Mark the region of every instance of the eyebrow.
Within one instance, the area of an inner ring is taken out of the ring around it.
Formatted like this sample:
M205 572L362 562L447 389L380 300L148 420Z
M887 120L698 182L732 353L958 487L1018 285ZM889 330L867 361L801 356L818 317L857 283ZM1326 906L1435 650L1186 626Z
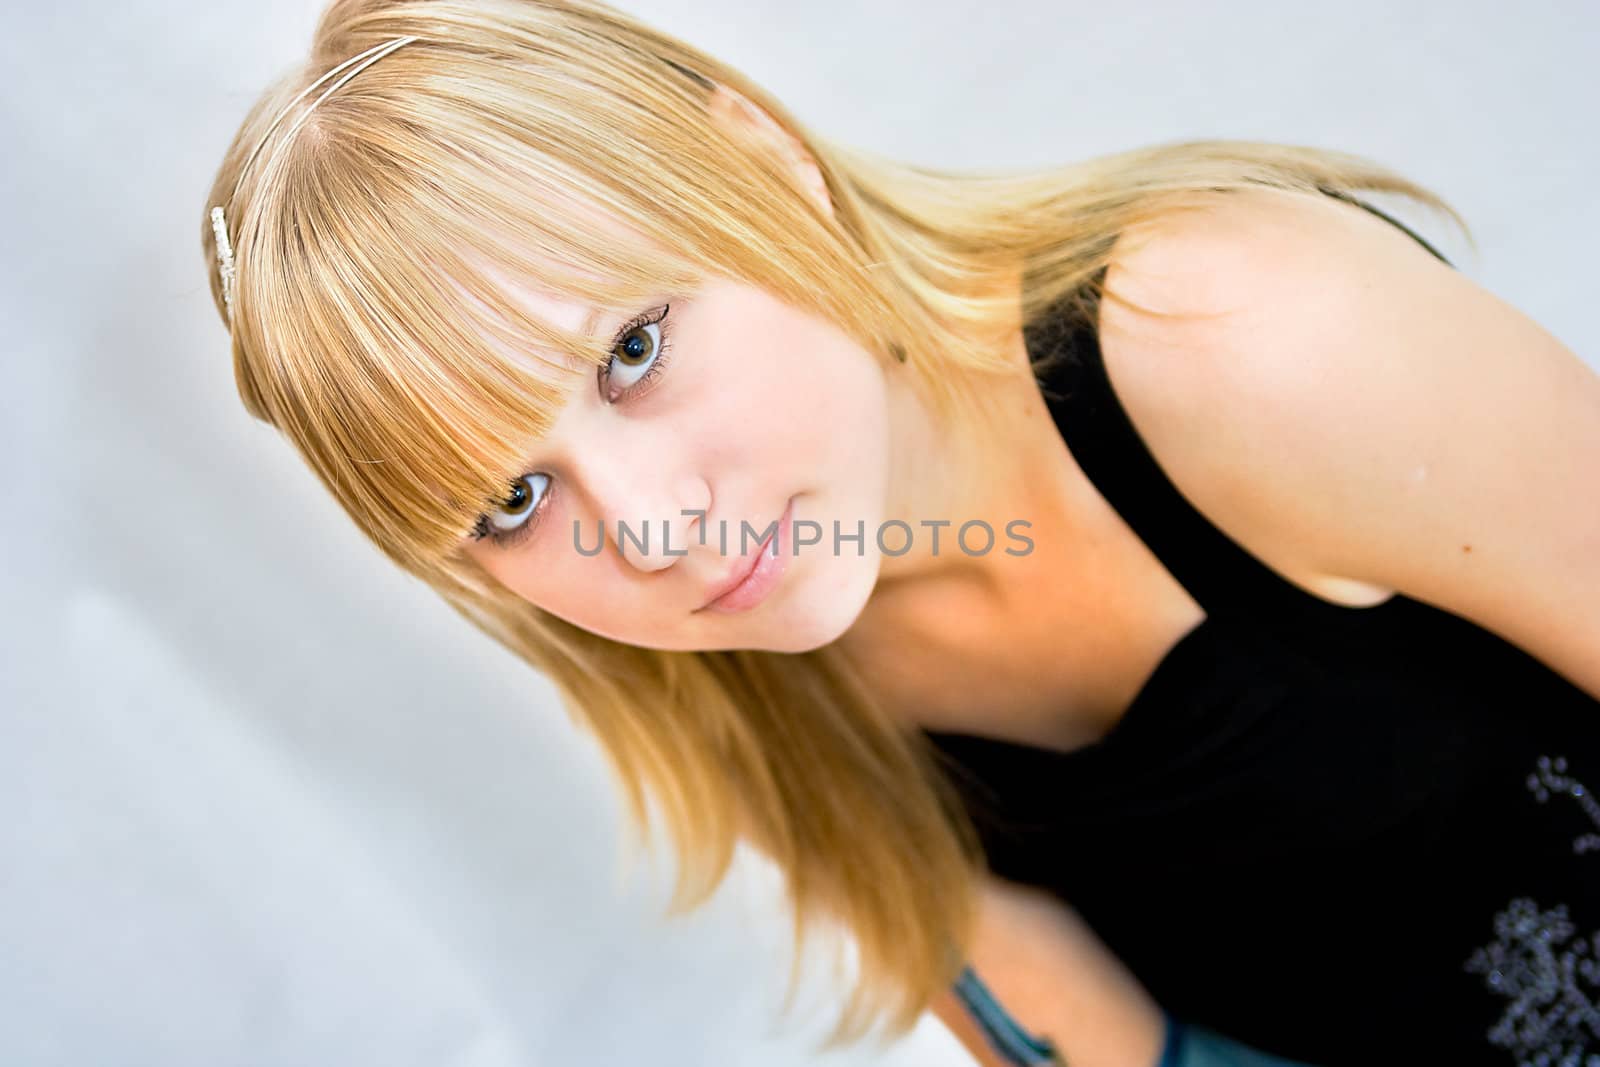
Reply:
M592 306L582 322L583 332L592 340L611 340L610 335L602 338L595 333L598 327L609 322L621 323L633 315L642 313L653 306L652 302L657 296L651 296L646 298L632 310L624 308L619 311L608 314L599 306ZM660 294L660 299L665 299L668 294Z
M610 335L602 336L597 332L601 326L609 327L627 320L628 316L635 313L625 310L619 313L607 314L600 306L592 306L581 323L582 334L589 340L593 342L613 340Z
M598 307L591 307L579 325L581 335L587 340L592 342L600 339L596 332L604 317L602 310ZM580 369L564 358L560 362L569 369L575 370Z
M602 316L601 310L597 307L592 307L582 322L582 331L589 339L595 339L596 335L595 331Z
M608 321L613 322L618 328L632 316L645 314L659 301L663 302L670 299L676 306L678 302L670 292L660 292L644 299L633 312L626 309L608 316L599 306L592 306L581 323L582 332L590 341L599 340L612 341L614 336L599 337L596 333L597 328Z

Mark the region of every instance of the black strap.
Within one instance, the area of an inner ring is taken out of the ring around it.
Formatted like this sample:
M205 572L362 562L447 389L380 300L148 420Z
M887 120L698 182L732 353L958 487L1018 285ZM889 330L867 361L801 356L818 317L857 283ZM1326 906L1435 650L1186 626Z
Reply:
M1350 609L1322 600L1289 583L1216 527L1187 500L1164 472L1135 429L1107 376L1097 336L1098 290L1105 273L1103 269L1083 291L1026 326L1024 334L1036 367L1041 368L1041 391L1074 458L1104 497L1210 616L1269 618L1285 625L1322 623ZM1397 225L1445 263L1450 262L1422 238L1380 210L1344 193L1323 189Z
M1355 205L1390 223L1404 232L1434 256L1454 269L1454 264L1431 244L1402 222L1374 206L1346 192L1330 187L1318 186L1319 190L1328 195Z

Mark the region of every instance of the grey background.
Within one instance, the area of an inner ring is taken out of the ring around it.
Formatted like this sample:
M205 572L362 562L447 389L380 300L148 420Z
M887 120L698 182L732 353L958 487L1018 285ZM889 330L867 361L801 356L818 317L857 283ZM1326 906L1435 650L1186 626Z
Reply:
M779 1030L771 1015L788 961L774 873L746 857L713 906L683 921L660 920L666 868L620 866L618 812L596 751L567 726L543 681L471 630L364 544L279 439L244 416L209 297L197 232L214 164L251 98L305 46L317 3L143 2L20 6L7 12L0 200L5 216L0 445L5 566L0 572L0 1061L9 1064L666 1064L799 1064L843 987L819 971L795 1025ZM640 0L622 5L747 69L820 130L911 159L962 166L1047 164L1167 138L1229 136L1316 144L1369 154L1440 190L1477 226L1482 258L1445 239L1446 255L1593 363L1600 358L1600 321L1593 312L1600 4L1208 2L771 3ZM932 1017L886 1055L855 1050L834 1062L942 1065L969 1061ZM1407 220L1442 240L1444 223L1412 212Z

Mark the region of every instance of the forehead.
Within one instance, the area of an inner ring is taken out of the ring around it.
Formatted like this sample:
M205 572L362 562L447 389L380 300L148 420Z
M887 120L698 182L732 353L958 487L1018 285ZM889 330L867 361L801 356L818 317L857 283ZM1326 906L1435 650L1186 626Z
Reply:
M533 318L547 326L596 342L607 319L607 307L587 294L565 288L562 283L589 288L594 293L615 293L624 288L617 278L602 275L568 259L559 260L520 248L515 258L523 262L514 269L482 253L464 252L462 257L472 270L520 315ZM547 185L536 194L536 211L548 219L559 219L554 243L589 249L604 245L612 255L627 255L628 250L660 247L616 215L587 199ZM503 354L532 370L554 370L556 378L564 380L566 372L585 368L556 347L540 345L533 351L519 345L518 350ZM480 297L458 282L467 299L483 311L488 311Z
M601 308L577 295L561 292L550 287L544 280L544 276L533 277L513 273L496 263L479 262L478 269L519 312L558 329L573 332L593 340L602 316ZM567 354L558 350L542 350L539 354L546 365L553 363L567 370L582 369ZM528 353L519 353L524 359Z

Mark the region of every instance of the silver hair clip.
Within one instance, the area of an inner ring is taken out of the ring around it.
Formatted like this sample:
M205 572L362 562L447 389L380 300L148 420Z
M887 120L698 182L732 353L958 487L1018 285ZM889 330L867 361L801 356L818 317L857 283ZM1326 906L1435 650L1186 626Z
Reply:
M233 295L235 272L232 250L228 235L224 212L222 206L213 206L210 215L214 234L223 296L227 313L231 323L233 311Z
M310 113L331 94L366 67L401 47L419 39L415 34L383 42L335 66L295 96L276 116L241 167L233 191L235 196L250 167L277 127L299 102L329 79L343 72L343 76L333 83L308 107L300 114L281 140L273 158L281 153ZM225 305L231 322L233 311L233 294L237 274L223 207L212 206L211 215Z

